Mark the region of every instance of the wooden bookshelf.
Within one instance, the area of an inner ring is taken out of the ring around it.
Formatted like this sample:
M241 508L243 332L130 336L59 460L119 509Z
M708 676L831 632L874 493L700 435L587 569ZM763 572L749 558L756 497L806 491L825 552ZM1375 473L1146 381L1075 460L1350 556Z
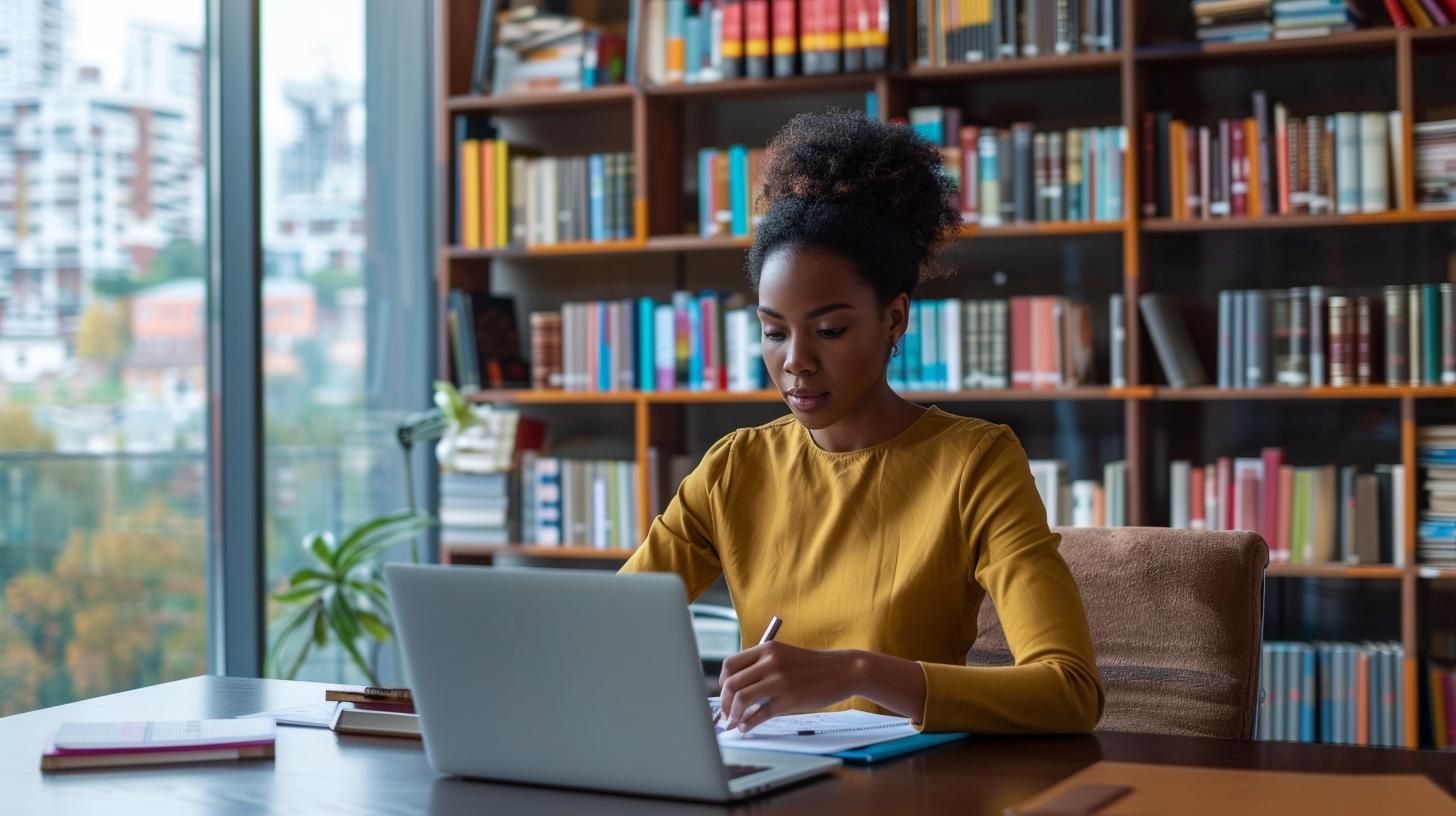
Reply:
M638 94L633 87L625 85L613 85L577 91L496 96L486 95L456 95L447 99L447 109L453 113L485 112L499 114L523 113L534 111L569 110L573 111L631 105Z
M1374 28L1321 37L1240 43L1189 44L1166 47L1155 46L1137 49L1135 59L1140 63L1156 65L1182 62L1287 59L1296 59L1324 54L1364 53L1393 50L1400 34L1396 28Z
M988 106L1006 112L994 124L1071 116L1066 111L1037 108L1042 95L1073 94L1074 126L1118 124L1127 129L1125 220L1107 223L1019 224L990 228L966 225L961 237L992 255L1013 257L1005 266L1019 282L1046 280L1045 293L1064 284L1052 261L1015 263L1016 256L1051 258L1062 241L1090 253L1120 253L1121 269L1089 269L1089 277L1106 273L1127 304L1126 387L909 393L908 398L1044 420L1052 402L1082 402L1090 412L1121 412L1122 457L1128 462L1128 518L1133 525L1166 521L1166 506L1157 492L1169 457L1162 436L1195 433L1177 426L1179 416L1238 409L1228 403L1256 402L1272 411L1357 412L1398 422L1400 448L1385 459L1406 465L1406 529L1413 532L1417 518L1416 437L1419 416L1456 396L1456 386L1371 386L1344 388L1173 389L1162 384L1161 369L1138 319L1137 300L1144 293L1184 284L1183 295L1207 298L1201 279L1230 272L1208 257L1167 250L1168 245L1334 243L1355 226L1362 240L1388 234L1449 242L1456 211L1415 209L1413 193L1387 213L1194 220L1143 217L1139 206L1142 115L1173 106L1158 84L1204 73L1261 83L1265 72L1291 71L1309 62L1311 85L1331 66L1374 64L1392 71L1393 87L1381 87L1380 104L1403 113L1405 154L1411 158L1411 125L1432 107L1422 103L1418 57L1456 48L1456 27L1426 31L1370 29L1324 38L1167 48L1145 30L1159 0L1123 0L1122 51L939 67L913 66L883 72L656 87L610 87L575 93L495 98L466 95L479 5L472 0L437 0L437 144L438 279L442 295L453 287L489 292L508 276L528 292L538 286L560 301L579 296L560 289L598 264L630 265L631 287L680 288L685 264L724 263L750 246L744 238L704 239L690 234L682 175L693 151L704 144L700 126L720 107L771 133L787 104L822 110L825 98L875 90L881 118L904 117L912 105L960 105L971 122ZM616 141L591 149L633 151L637 167L637 237L626 242L471 251L448 244L451 209L451 122L458 115L526 121L549 116L589 135L599 120L627 112L632 123L629 146ZM741 411L756 417L782 400L774 391L601 393L524 390L476 392L468 398L587 415L626 412L641 481L637 518L643 530L659 509L647 506L646 465L649 447L683 442L685 417ZM1423 649L1416 597L1421 580L1456 580L1456 570L1419 566L1274 564L1268 578L1398 583L1400 640L1405 648L1406 733L1419 734L1418 669ZM454 563L487 563L498 557L607 562L624 559L631 551L567 547L458 547L446 542L444 555ZM1229 104L1192 95L1176 99L1181 115L1230 116ZM1280 254L1270 251L1256 256L1245 282L1278 275ZM1249 288L1342 283L1334 269L1289 284L1231 286ZM1341 89L1324 89L1318 113L1345 109ZM1407 160L1403 189L1415 190L1413 161ZM895 49L912 40L913 30L891 34ZM502 275L539 259L558 259L514 275ZM1408 535L1405 563L1415 564L1415 536ZM1410 270L1396 282L1411 282L1433 270ZM955 296L991 296L966 284ZM1298 83L1282 99L1299 99ZM442 330L441 368L448 371Z
M1305 564L1270 564L1266 571L1266 576L1280 578L1316 578L1366 580L1401 580L1409 573L1409 569L1390 565Z
M1141 221L1141 230L1152 233L1183 233L1255 230L1319 229L1335 227L1380 226L1404 225L1456 221L1456 210L1394 210L1389 212L1342 215L1303 215L1194 219L1152 218Z
M906 73L911 79L931 81L972 81L980 79L1020 77L1045 74L1064 75L1101 72L1117 73L1126 59L1122 52L1089 53L1002 60L941 66L909 66Z

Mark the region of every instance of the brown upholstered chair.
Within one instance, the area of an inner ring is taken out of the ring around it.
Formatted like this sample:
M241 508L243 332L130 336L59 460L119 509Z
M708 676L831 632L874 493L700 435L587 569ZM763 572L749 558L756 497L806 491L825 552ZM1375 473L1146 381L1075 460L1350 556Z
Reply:
M1255 533L1151 528L1082 529L1060 528L1062 554L1078 584L1087 613L1098 666L1107 697L1099 730L1241 738L1252 737L1259 691L1263 578L1268 559L1266 543ZM976 665L1006 665L1012 661L996 612L988 598L979 611L979 635L967 661Z

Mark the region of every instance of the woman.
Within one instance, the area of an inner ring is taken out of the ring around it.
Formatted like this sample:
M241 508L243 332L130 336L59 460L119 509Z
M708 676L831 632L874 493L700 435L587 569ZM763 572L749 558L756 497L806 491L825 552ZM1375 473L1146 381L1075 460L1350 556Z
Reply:
M906 127L874 122L859 114L798 115L771 141L765 162L760 205L768 207L748 256L748 276L758 295L766 369L793 414L777 421L732 433L712 445L623 570L677 572L695 599L721 574L727 579L745 638L754 641L775 614L785 621L775 641L747 649L724 662L722 700L727 726L748 730L772 716L848 706L905 715L925 730L962 730L978 733L1089 731L1100 718L1103 698L1080 596L1051 533L1022 448L1009 428L908 403L888 387L887 367L906 329L909 304L919 281L934 268L938 246L960 226L953 183L941 173L939 152ZM1005 668L963 665L977 632L977 611L989 593L1017 662Z

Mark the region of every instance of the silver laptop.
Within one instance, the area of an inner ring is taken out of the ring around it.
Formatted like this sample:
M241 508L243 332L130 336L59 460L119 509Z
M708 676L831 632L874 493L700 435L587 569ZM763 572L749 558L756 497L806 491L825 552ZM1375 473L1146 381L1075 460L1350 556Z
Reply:
M619 575L592 571L450 567L389 564L385 576L429 764L439 773L488 779L710 801L735 800L824 773L841 764L836 758L719 748L714 732L682 582L672 574Z

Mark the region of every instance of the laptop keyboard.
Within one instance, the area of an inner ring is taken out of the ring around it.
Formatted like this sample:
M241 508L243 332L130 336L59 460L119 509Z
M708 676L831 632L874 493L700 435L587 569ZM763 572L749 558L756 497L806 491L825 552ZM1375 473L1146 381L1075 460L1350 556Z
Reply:
M738 779L762 771L769 770L769 766L764 766L748 765L725 763L729 781L730 780Z

